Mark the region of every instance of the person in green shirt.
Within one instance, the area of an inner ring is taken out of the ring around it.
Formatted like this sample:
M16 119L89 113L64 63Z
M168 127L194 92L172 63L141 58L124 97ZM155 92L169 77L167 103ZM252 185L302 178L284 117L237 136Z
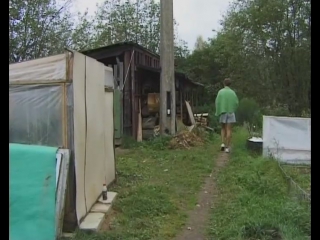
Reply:
M230 87L231 83L231 79L227 77L224 81L224 88L220 90L219 91L216 98L215 103L216 111L215 116L219 117L219 121L221 124L221 138L222 142L221 147L221 151L226 151L224 152L229 153L230 149L231 138L232 132L232 124L236 122L236 120L235 113L238 107L239 103L239 102L238 98L236 94Z

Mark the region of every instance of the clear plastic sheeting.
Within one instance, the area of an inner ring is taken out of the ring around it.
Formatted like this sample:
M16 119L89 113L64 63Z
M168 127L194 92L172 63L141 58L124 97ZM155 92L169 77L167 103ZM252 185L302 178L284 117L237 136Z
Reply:
M70 186L67 193L65 209L67 214L73 214L75 209L79 221L85 217L101 193L102 184L110 184L115 178L114 143L113 92L105 92L105 83L108 87L113 86L112 69L105 66L101 63L78 52L74 52L69 60L70 66L66 69L66 54L9 65L10 74L9 81L9 142L13 143L52 146L53 147L62 147L70 149L70 169L68 177ZM69 76L70 83L66 83L66 76Z
M62 130L62 85L22 85L18 86L9 86L9 143L18 143L59 147L63 145L62 142L63 137Z
M263 155L267 157L271 155L276 158L283 162L295 164L311 164L311 119L309 118L278 117L268 116L263 116Z
M65 80L66 78L66 54L61 54L53 56L32 60L28 61L19 63L11 64L9 66L9 81L11 84L14 83L33 82L40 81L45 81L49 82Z

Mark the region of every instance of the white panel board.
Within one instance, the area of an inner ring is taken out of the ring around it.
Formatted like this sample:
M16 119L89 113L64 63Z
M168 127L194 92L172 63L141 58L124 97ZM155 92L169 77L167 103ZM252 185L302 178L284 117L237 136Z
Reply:
M85 97L85 72L86 68L85 63L86 60L84 55L74 51L73 72L73 79L74 113L74 145L75 163L76 185L76 211L78 223L80 223L80 219L86 215L87 211L85 201L84 176L85 178L85 163L86 141L86 120Z
M114 87L114 81L113 72L112 68L108 67L105 67L104 85L107 87L115 88Z
M309 118L278 117L270 116L263 116L263 155L266 156L272 155L281 161L289 163L304 164L311 164L311 119Z
M106 180L105 137L105 128L106 124L105 117L105 92L104 88L105 72L105 66L101 63L89 57L86 57L86 110L87 120L86 143L86 153L85 176L85 194L87 211L89 211L98 198L102 191L102 187Z
M57 174L58 178L56 194L56 238L59 239L62 233L65 205L65 196L68 183L67 181L68 179L69 168L70 156L70 151L67 149L59 149L57 155L56 154L57 161L57 165L59 164L59 167L57 166Z
M102 186L104 183L108 184L115 179L113 133L114 129L113 122L113 92L109 93L112 99L108 98L109 103L106 103L105 89L105 81L109 81L113 78L112 74L107 77L106 72L113 72L111 68L106 67L101 63L80 53L74 52L73 78L74 100L74 138L75 156L76 178L76 207L78 223L80 224L81 219L88 213L100 195L102 190ZM108 121L105 119L108 115Z
M56 156L56 187L57 189L60 173L61 164L62 156L63 156L62 153L57 153Z
M113 106L113 92L105 92L105 115L106 113L105 122L105 147L106 175L106 184L110 184L115 178L115 166L114 145L114 127Z

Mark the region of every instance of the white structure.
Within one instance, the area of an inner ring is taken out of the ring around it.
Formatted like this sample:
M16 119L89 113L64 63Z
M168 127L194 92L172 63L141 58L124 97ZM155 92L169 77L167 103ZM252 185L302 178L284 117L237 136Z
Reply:
M9 120L9 141L13 143L21 143L59 147L71 150L70 165L70 174L68 182L69 188L66 198L66 215L71 215L75 212L79 224L97 200L101 192L103 183L110 184L115 178L114 137L113 104L113 89L108 84L113 85L113 78L112 69L93 59L75 51L69 51L64 54L18 63L9 65L9 103L10 107Z
M311 164L311 118L278 117L270 116L263 116L263 155L267 157L271 155L279 160L287 163L300 164Z

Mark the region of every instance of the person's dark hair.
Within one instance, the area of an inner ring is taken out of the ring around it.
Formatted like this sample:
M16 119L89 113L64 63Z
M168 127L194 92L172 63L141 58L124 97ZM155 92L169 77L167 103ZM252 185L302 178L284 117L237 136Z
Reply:
M225 78L224 81L224 86L230 86L231 84L231 79L229 78Z

